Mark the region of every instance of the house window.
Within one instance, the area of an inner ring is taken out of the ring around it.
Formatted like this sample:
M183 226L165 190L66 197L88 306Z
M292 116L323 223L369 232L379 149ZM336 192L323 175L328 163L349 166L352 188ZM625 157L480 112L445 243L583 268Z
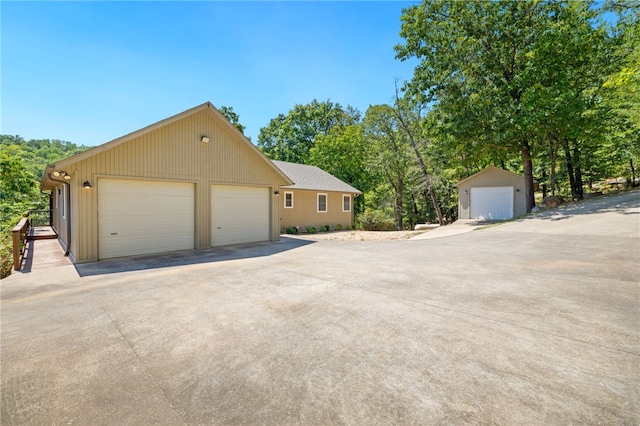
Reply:
M351 195L347 194L343 194L342 209L343 212L350 212L351 210Z
M327 212L327 194L323 194L319 193L318 195L317 193L317 212L321 213L326 212Z
M291 192L285 192L284 195L284 208L293 208L293 193Z

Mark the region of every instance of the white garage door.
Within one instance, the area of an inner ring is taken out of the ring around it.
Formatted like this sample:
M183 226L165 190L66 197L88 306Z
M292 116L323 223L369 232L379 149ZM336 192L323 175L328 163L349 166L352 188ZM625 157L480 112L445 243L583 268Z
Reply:
M269 188L237 186L213 185L211 192L212 229L211 238L212 246L219 246L269 240L269 222L270 218L269 209Z
M98 199L99 255L101 259L125 256L189 249L194 249L194 185L189 183L127 180L99 179L98 184Z
M476 188L471 188L470 203L470 219L495 220L504 220L513 218L513 208L514 200L512 187L480 187Z

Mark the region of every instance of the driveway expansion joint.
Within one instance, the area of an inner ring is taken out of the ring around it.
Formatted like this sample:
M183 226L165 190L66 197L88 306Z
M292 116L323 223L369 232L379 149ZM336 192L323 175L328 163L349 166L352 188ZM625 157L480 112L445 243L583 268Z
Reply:
M108 316L111 323L116 330L133 353L147 375L151 380L157 390L161 393L167 404L175 414L180 421L182 425L187 425L187 424L182 417L178 412L169 399L167 395L155 378L153 374L149 370L146 364L135 349L132 344L127 338L122 331L116 320L114 319L101 302L98 301L98 303L105 314Z

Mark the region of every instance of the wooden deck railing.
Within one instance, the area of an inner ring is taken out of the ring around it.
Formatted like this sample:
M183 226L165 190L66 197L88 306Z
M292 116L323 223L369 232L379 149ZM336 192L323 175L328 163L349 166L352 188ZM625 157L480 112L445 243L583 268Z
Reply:
M28 216L22 218L18 224L14 227L12 231L13 241L13 250L14 270L19 271L22 266L22 258L24 254L30 225L29 221Z
M52 210L29 210L26 215L29 217L30 227L43 226L52 226Z

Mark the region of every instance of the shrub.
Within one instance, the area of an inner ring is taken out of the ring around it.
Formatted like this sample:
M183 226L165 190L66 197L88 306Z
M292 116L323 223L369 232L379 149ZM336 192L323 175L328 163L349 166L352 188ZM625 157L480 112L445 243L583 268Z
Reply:
M0 280L10 275L12 271L13 265L13 239L12 235L8 230L0 235Z
M342 225L338 224L337 224L335 228L336 231L338 231L342 230Z
M297 227L289 227L285 229L286 234L298 234L298 230Z
M323 226L320 230L320 232L328 232L330 229L329 225L327 225Z
M387 216L384 212L367 210L363 213L359 215L359 227L364 230L371 231L390 231L395 229L395 225L393 219Z
M306 232L309 234L313 234L317 232L316 231L315 227L311 226L310 226L306 228Z

